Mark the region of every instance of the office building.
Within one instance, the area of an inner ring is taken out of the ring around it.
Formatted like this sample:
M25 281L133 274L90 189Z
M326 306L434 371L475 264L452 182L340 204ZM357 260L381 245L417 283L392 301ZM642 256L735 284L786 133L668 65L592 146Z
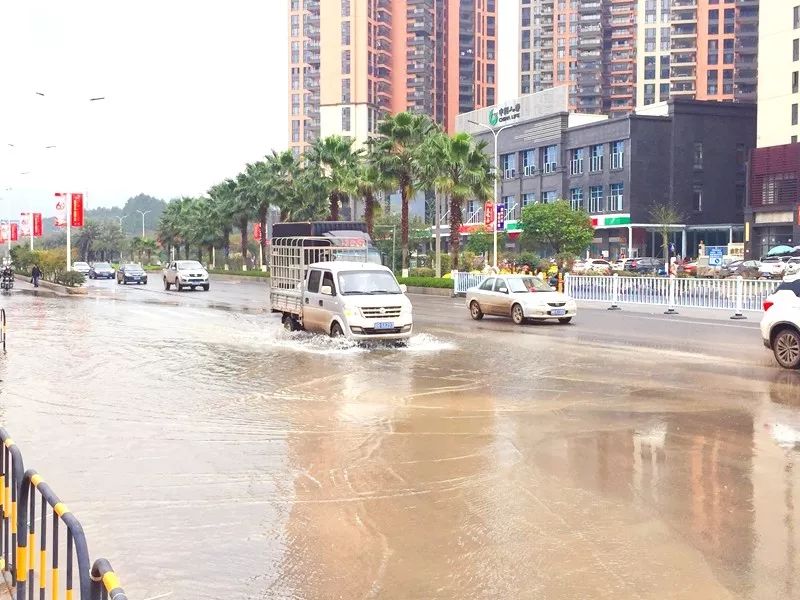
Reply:
M568 86L570 110L616 117L628 114L634 107L663 102L674 96L706 100L755 102L757 78L758 0L522 0L520 8L520 94L527 94L560 85Z
M685 219L672 225L672 238L682 256L696 255L699 242L712 245L743 241L744 208L746 192L746 157L755 144L756 109L753 104L691 100L677 97L612 120L605 116L569 112L566 88L556 88L492 109L508 117L511 126L499 135L499 168L502 179L500 199L507 212L506 230L517 231L521 208L531 203L548 203L561 198L590 213L597 233L590 252L595 256L651 256L660 254L659 223L654 223L650 213L653 206L670 203L679 209ZM459 116L458 127L488 141L487 152L493 152L493 140L479 123L487 123L488 109ZM466 209L466 230L483 222L482 205L473 201Z
M290 0L289 25L289 147L299 155L315 138L336 134L349 136L361 144L371 135L384 115L409 110L428 114L448 130L453 130L456 114L496 103L497 67L497 45L496 0Z

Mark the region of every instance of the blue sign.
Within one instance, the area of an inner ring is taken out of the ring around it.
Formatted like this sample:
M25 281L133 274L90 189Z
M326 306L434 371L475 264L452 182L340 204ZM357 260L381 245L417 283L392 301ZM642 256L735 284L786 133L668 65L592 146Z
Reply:
M504 205L501 204L496 206L496 226L498 231L503 231L505 227L505 221L506 209Z
M708 247L707 251L709 259L709 265L714 267L718 266L722 266L725 247L721 246L716 246L712 247Z

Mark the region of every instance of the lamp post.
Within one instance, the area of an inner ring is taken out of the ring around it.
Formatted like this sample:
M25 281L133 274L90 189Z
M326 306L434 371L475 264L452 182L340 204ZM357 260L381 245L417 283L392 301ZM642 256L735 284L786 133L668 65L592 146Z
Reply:
M139 213L142 217L142 239L146 238L145 237L145 215L153 211L149 210L145 211L141 211L137 209L136 213Z
M113 218L116 218L119 222L120 233L121 232L123 232L122 225L123 220L129 216L127 215L123 215L125 216L117 216Z
M499 171L498 138L500 133L504 130L511 127L511 124L503 126L497 129L473 120L468 120L468 122L491 132L494 139L494 165L495 169L494 188L494 201L495 207L499 205ZM493 249L494 253L493 264L494 268L497 269L498 263L498 243L497 220L496 213L493 217Z

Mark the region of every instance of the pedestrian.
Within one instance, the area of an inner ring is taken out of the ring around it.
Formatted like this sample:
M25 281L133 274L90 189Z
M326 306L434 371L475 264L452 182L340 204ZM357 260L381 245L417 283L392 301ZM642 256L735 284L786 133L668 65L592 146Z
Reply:
M34 264L32 271L32 281L35 288L39 288L39 280L42 276L42 272L38 266L38 264Z

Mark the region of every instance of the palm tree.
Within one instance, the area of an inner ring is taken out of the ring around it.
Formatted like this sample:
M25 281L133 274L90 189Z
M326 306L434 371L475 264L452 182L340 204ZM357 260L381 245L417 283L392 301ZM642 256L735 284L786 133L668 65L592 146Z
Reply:
M135 236L130 241L130 245L131 257L135 254L139 262L141 263L142 256L143 250L143 244L145 240L141 237Z
M370 237L373 237L376 201L376 194L396 189L397 182L380 168L380 162L374 141L370 140L368 153L359 166L356 179L358 193L364 201L364 217Z
M396 181L400 189L401 199L401 227L402 267L405 271L408 267L409 245L409 200L414 194L419 181L419 174L416 168L415 156L424 139L438 128L428 116L403 112L386 118L379 126L378 131L383 137L377 144L377 151L380 157L380 169L390 178Z
M241 234L241 250L243 266L246 270L247 260L248 227L251 220L255 216L257 201L257 183L253 176L253 171L250 164L246 170L237 175L233 207L233 221L238 228Z
M236 187L236 183L233 179L228 179L213 186L208 190L208 194L212 201L211 217L221 234L221 242L227 256L230 244L230 235L233 229L233 216L235 200Z
M486 143L482 142L475 144L471 136L465 132L450 136L440 134L432 137L427 141L424 154L428 156L428 172L436 172L435 187L450 200L450 248L452 269L457 269L460 246L460 229L463 222L463 205L468 198L474 197L482 201L491 197L492 192L493 174L489 160L484 150Z
M75 242L78 250L79 256L85 261L89 261L91 257L94 245L100 237L100 227L97 221L87 219Z
M338 135L333 135L325 138L316 140L306 155L308 164L307 168L317 169L321 178L325 180L329 189L328 193L330 204L329 220L334 221L339 220L339 212L342 202L346 201L350 195L356 192L356 173L361 155L361 150L353 150L353 141Z

